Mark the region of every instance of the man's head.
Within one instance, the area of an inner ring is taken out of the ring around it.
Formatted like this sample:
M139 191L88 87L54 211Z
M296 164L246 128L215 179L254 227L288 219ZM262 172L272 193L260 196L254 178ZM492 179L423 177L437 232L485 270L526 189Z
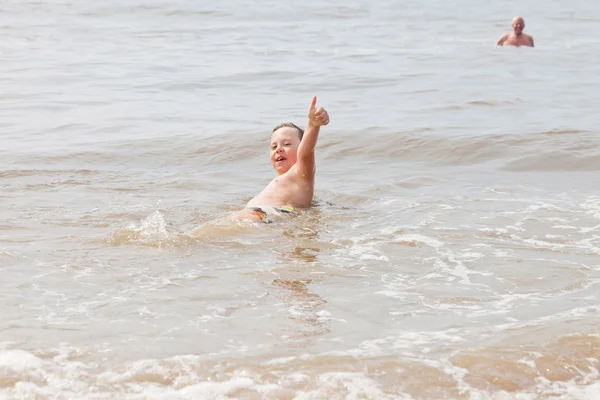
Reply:
M280 175L288 171L297 161L297 151L303 135L304 131L293 123L282 123L274 128L271 136L270 145L270 158L273 166Z
M513 19L512 24L513 30L516 35L519 36L521 35L525 26L525 23L522 17L518 16Z

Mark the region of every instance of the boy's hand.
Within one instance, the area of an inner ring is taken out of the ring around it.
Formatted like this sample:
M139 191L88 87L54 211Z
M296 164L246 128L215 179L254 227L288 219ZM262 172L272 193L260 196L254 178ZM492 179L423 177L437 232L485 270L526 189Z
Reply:
M323 126L329 124L329 116L327 111L323 107L316 108L316 104L317 100L316 96L313 96L311 104L309 108L308 117L310 123L315 126Z

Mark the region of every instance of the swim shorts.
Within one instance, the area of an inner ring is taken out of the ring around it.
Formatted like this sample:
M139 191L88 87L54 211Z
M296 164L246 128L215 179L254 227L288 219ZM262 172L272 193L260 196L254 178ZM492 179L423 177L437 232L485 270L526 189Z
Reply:
M272 217L277 216L281 216L281 214L286 214L292 213L295 209L291 206L287 205L285 206L270 206L252 207L248 207L248 210L255 214L265 223L269 223L273 222Z

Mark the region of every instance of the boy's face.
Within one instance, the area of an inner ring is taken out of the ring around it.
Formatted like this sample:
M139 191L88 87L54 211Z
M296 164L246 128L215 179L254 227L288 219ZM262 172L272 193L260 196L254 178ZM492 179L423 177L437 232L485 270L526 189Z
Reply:
M271 136L270 149L270 156L272 164L275 169L280 175L288 171L297 161L297 152L300 141L300 134L297 129L290 127L283 127L276 130Z

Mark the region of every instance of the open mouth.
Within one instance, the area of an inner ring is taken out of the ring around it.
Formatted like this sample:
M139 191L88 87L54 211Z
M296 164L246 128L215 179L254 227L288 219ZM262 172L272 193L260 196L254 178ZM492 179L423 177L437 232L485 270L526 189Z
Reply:
M280 156L276 158L276 162L278 162L286 160L286 158L282 156Z

